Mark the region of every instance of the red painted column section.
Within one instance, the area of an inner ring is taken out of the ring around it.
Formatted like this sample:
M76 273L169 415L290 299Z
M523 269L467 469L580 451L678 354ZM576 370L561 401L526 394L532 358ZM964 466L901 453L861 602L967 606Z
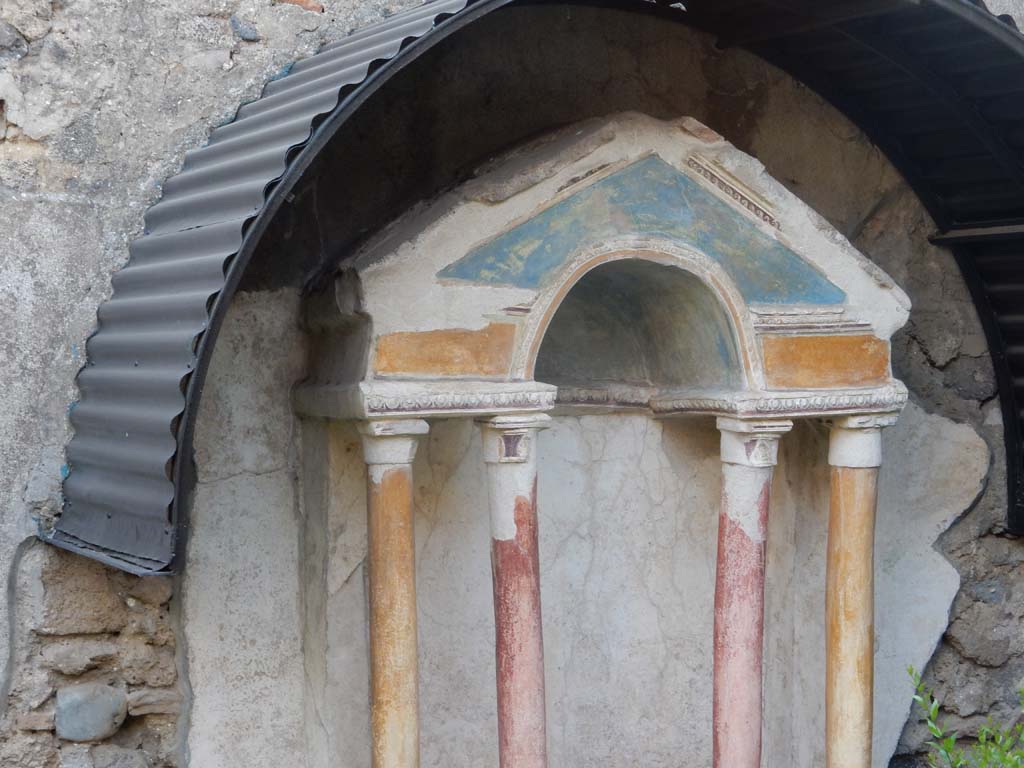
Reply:
M723 474L717 557L714 627L713 756L714 768L761 768L762 685L765 563L765 545L773 467L776 463L779 437L793 427L790 421L746 421L719 417Z
M488 479L492 540L492 568L495 618L499 756L500 768L545 768L547 763L545 690L536 497L537 472L536 441L538 431L551 421L544 413L497 417L481 423Z

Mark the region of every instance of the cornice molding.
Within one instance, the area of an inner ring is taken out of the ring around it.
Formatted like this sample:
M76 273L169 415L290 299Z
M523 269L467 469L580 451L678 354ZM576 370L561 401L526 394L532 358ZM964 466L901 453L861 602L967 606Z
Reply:
M775 417L822 417L836 415L886 413L898 413L905 406L908 396L907 389L901 382L894 380L887 385L873 388L822 391L754 391L716 394L684 393L660 395L651 399L651 409L657 415L664 416L690 414L733 416L740 418Z

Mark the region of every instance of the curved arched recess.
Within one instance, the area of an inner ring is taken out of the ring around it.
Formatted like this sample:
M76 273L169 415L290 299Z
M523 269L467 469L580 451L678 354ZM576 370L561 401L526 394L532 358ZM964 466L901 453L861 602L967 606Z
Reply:
M192 438L206 371L227 306L243 281L277 280L280 266L252 260L263 237L336 134L356 118L372 97L381 98L405 70L441 44L458 45L469 41L482 20L515 0L437 0L354 34L295 65L286 76L269 84L261 98L241 108L233 122L214 130L209 145L189 153L181 173L166 182L163 199L147 212L145 235L131 246L129 264L113 277L114 295L99 310L98 330L88 341L86 366L79 375L80 400L71 414L75 435L67 449L70 472L64 486L65 508L54 529L43 534L50 542L139 574L171 571L185 539L188 501L194 482ZM1015 309L1024 298L1024 103L1013 92L1024 80L1024 36L967 0L873 0L867 2L696 0L665 5L637 0L594 0L575 4L637 12L715 34L722 46L744 46L818 91L865 131L904 175L942 231L935 240L953 245L986 327L999 381L1007 439L1011 529L1024 530L1024 494L1019 494L1021 451L1017 382L1024 386L1024 325ZM337 261L334 251L318 252L321 264L304 265L307 276ZM382 222L358 222L353 232ZM358 188L344 190L351 198L363 193ZM543 4L523 5L524 13Z

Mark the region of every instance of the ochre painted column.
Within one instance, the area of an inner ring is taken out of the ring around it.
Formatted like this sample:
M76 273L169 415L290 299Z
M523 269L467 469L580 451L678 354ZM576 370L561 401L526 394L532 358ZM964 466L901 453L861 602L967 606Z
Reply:
M828 539L826 602L826 768L870 768L872 760L874 593L873 558L878 469L881 464L881 427L895 423L895 415L855 416L838 419L833 423L830 436L831 494Z
M545 693L537 513L537 433L550 422L549 416L540 413L497 417L481 422L484 453L487 470L492 540L492 568L495 618L499 754L500 768L545 768L547 763Z
M428 431L428 423L420 420L381 420L361 423L364 455L368 470L368 554L370 623L372 764L374 768L419 768L419 750L417 625L412 464L419 437Z
M765 545L773 468L776 463L780 436L792 428L792 422L784 420L748 421L730 418L718 418L718 427L721 433L722 488L716 573L714 631L713 756L714 768L761 768L762 689L765 564Z

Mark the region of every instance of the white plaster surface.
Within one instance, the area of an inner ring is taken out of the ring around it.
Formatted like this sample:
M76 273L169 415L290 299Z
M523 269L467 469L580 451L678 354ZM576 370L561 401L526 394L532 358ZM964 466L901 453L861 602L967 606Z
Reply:
M302 340L294 323L298 297L290 291L239 297L232 305L209 377L201 411L196 452L203 460L192 513L194 536L190 538L183 590L183 621L189 678L193 694L188 741L190 765L223 768L294 765L305 750L303 719L304 690L299 555L301 529L293 466L292 433L294 423L289 400L290 384L301 375Z
M756 544L765 541L765 532L762 528L759 502L767 482L772 475L772 467L752 467L727 463L723 463L721 469L725 512L732 521L738 524L749 539Z
M840 467L852 467L867 468L880 466L882 459L882 443L880 431L876 428L862 429L850 429L839 427L833 427L830 431L829 454L829 465Z
M883 462L880 479L880 511L876 532L876 648L875 752L886 759L895 749L911 703L912 685L905 671L908 664L923 671L948 623L950 607L960 585L959 573L931 544L979 497L989 461L989 448L972 428L923 411L910 404L897 426L883 431ZM876 758L876 766L887 765Z
M551 757L553 766L709 765L712 605L719 480L718 434L711 420L659 423L641 415L559 417L540 437L539 499ZM424 766L494 765L493 653L486 488L477 431L467 422L436 423L416 463ZM909 664L923 666L943 630L957 583L955 571L931 548L936 536L978 493L986 462L984 445L970 429L911 407L886 439L886 450L897 462L883 474L878 553L877 767L887 765L911 701L903 669ZM784 439L769 534L766 766L818 766L823 763L824 563L828 497L827 437L824 427L802 424ZM355 516L329 524L340 536L329 548L345 552L343 572L365 544L358 451L337 451L349 457L348 488L333 484L354 502L331 505L331 513ZM364 742L365 714L333 735L341 765L366 766L369 758L346 747ZM343 679L365 668L365 639L360 635L340 666ZM892 480L919 444L925 452L908 482ZM345 617L332 611L353 609L351 598L328 608L331 624L345 626ZM332 695L365 713L366 699L336 690ZM355 599L363 616L361 584Z
M909 664L921 670L931 656L948 623L949 610L960 583L957 571L933 548L937 538L980 494L988 462L988 447L970 427L925 412L911 402L895 426L884 430L875 551L876 637L874 767L888 766L911 706L912 686L905 670ZM824 730L824 592L828 499L827 432L825 427L804 425L783 441L783 453L776 475L768 539L768 590L766 598L766 718L765 731L767 766L824 766Z
M212 371L198 443L208 459L197 494L184 594L185 630L194 700L189 735L191 766L293 765L301 755L312 766L358 768L369 765L365 591L365 468L358 434L351 425L305 424L302 502L286 383L300 376L299 356L266 358L265 345L302 349L290 320L296 298L284 292L236 302ZM720 483L719 434L711 419L663 423L637 414L557 418L539 437L541 543L552 765L704 765L710 761L711 632L716 521ZM488 504L479 430L470 420L435 422L415 459L421 662L424 766L483 766L496 762ZM923 666L945 626L958 576L931 544L978 492L988 456L973 430L911 407L886 435L878 550L878 672L876 766L883 766L896 744L911 694L902 669L909 663ZM800 424L783 440L770 521L766 677L766 766L817 766L822 760L824 542L827 504L827 440L824 428Z
M561 766L710 765L712 603L720 478L719 433L711 419L659 422L639 413L558 418L539 437L539 502L551 764ZM369 768L365 589L365 471L358 432L349 424L303 423L301 465L289 437L296 425L284 417L275 428L256 432L282 464L233 472L213 467L197 492L184 598L185 629L194 699L189 733L190 765L222 768L303 765L313 768ZM468 419L434 422L415 460L423 748L424 768L497 765L488 504L479 428ZM910 406L899 424L887 431L878 535L878 663L875 767L886 766L911 703L905 665L923 666L944 628L958 577L932 546L936 537L973 500L983 477L987 453L973 430ZM814 768L823 764L824 554L828 492L826 428L802 422L783 438L768 536L765 767ZM252 386L270 387L297 372L285 362L272 367L251 347L247 364L236 353L220 352L208 390L205 444L229 439L232 423L217 416L252 397ZM245 304L225 325L226 350L245 326L257 328L273 343L294 342L294 330L267 321L290 297L274 295L265 313Z

